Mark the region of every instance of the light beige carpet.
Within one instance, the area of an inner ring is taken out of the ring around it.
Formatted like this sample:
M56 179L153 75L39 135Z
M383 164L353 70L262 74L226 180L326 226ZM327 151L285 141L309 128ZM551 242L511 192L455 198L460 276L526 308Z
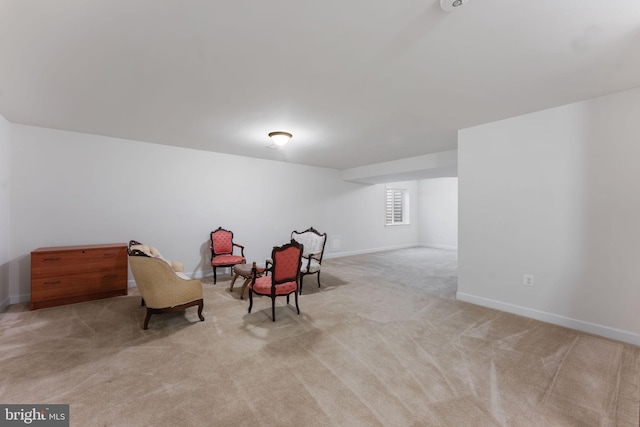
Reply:
M456 252L414 247L396 251L325 260L320 290L313 276L306 278L300 302L301 316L281 298L276 303L277 322L272 323L269 298L257 297L252 314L247 314L248 300L239 300L239 289L228 292L229 276L220 276L217 286L205 279L205 322L198 322L195 307L184 314L153 315L147 332L142 330L144 310L135 289L127 296L29 312L26 304L12 306L0 316L0 403L69 403L72 426L581 426L638 426L640 389L640 348L630 345L456 301Z

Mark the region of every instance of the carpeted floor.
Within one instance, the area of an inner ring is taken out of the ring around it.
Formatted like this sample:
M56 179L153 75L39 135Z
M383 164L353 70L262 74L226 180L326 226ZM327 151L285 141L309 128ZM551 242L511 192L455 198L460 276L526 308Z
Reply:
M270 298L256 298L252 314L247 314L248 300L239 300L239 289L228 292L229 276L220 277L217 285L205 278L205 322L198 322L195 307L176 314L152 316L148 331L141 329L144 310L134 288L128 296L28 312L27 304L14 305L0 315L0 403L70 403L71 426L600 426L638 426L638 402L640 398L640 348L524 318L456 301L456 252L424 248L410 249L325 260L319 289L313 277L307 277L300 300L301 316L281 298L276 303L277 322L271 322Z

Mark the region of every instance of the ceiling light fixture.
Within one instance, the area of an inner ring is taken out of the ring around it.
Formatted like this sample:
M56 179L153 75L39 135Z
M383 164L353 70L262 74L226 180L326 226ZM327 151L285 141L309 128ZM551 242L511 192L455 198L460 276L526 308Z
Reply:
M287 144L292 137L292 134L287 132L277 131L275 132L270 132L268 135L272 140L275 145L279 146L283 146Z
M441 0L440 3L442 9L447 12L450 12L464 5L469 1L467 0Z

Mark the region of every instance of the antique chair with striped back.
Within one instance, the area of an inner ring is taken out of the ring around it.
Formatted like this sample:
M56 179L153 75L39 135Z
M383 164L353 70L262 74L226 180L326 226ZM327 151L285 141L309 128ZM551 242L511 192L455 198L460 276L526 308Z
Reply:
M320 273L324 250L327 237L327 233L321 233L311 226L310 228L301 232L295 231L291 232L291 240L299 243L303 245L304 249L302 257L300 288L300 295L303 283L303 279L305 275L317 274L318 287L320 287Z
M287 304L289 304L289 298L290 294L294 293L297 314L300 314L298 302L298 295L300 272L300 266L302 258L303 246L296 242L292 242L279 247L273 247L270 259L266 261L266 270L268 274L258 278L258 272L255 261L253 264L252 275L252 280L249 286L249 304L248 313L251 313L254 294L269 296L272 301L272 321L275 321L275 300L277 296L286 296Z
M211 261L211 265L213 270L214 284L217 282L217 273L216 269L220 267L228 267L230 268L237 264L242 264L246 263L246 259L244 256L244 246L233 242L233 232L226 230L221 227L217 227L219 228L211 232L210 237ZM240 255L234 254L234 248L240 248Z

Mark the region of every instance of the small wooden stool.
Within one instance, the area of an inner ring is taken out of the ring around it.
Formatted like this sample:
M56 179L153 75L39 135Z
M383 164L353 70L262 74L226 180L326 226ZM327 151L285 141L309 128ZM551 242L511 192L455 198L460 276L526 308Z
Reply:
M247 264L237 264L233 267L233 271L234 275L231 282L230 286L229 291L233 291L234 284L236 280L239 276L245 278L242 286L241 291L240 299L242 299L246 288L251 282L252 278L252 264L245 263ZM265 269L262 267L256 267L257 277L261 277Z

